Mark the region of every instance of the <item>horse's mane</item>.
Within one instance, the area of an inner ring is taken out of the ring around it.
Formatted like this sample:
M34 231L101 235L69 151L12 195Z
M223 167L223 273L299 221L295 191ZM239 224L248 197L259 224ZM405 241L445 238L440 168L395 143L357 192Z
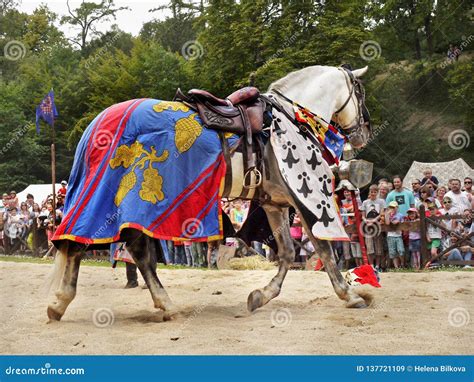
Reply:
M277 90L281 92L285 91L289 85L293 86L298 83L307 81L308 79L316 77L326 71L331 67L325 66L315 65L317 66L312 66L301 69L290 73L284 77L274 82L269 86L268 91Z

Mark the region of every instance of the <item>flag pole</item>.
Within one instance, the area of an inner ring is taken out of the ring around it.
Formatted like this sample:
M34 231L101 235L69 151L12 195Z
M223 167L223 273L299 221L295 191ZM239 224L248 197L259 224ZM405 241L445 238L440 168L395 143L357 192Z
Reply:
M56 218L56 198L55 185L56 181L55 164L55 131L54 120L54 116L53 114L52 125L52 134L51 155L51 167L52 185L53 199L52 197L53 202L52 205L53 209L52 213L53 219L53 230L52 228L53 233L55 232Z

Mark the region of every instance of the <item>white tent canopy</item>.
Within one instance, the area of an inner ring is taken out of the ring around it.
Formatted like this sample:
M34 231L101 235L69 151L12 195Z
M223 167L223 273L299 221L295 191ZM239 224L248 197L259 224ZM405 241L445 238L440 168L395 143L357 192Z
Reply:
M25 189L19 193L17 195L20 202L26 201L27 194L32 194L36 203L41 204L46 199L48 195L52 194L52 184L32 184ZM56 184L55 188L57 192L61 188L61 184Z
M404 186L411 189L411 183L415 178L420 180L424 177L423 172L426 168L431 168L434 176L438 178L440 185L447 185L450 178L458 178L462 181L465 177L469 177L474 178L474 171L461 157L455 160L447 162L439 162L427 163L414 161L404 178L403 181Z

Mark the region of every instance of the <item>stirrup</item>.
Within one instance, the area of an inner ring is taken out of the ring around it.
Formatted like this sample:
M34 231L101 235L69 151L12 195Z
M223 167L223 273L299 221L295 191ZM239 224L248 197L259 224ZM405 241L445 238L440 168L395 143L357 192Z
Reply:
M262 180L263 178L261 173L256 167L250 169L245 173L243 181L243 188L248 189L254 189L258 187L262 184ZM251 175L249 178L249 174L253 174L254 172L256 180L257 183L252 185L251 183L247 185L246 181L248 177L250 182L251 180Z

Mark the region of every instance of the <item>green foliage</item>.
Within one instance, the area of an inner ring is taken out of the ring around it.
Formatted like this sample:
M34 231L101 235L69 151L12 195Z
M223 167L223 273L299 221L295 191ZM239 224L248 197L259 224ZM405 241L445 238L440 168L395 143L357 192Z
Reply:
M103 0L99 3L83 2L60 20L77 29L78 35L70 42L56 26L59 17L43 4L30 14L20 12L14 0L0 0L0 50L13 41L20 43L25 49L15 61L3 55L0 59L0 190L21 189L28 184L50 182L50 159L51 127L41 122L41 135L36 135L34 125L36 106L52 87L55 91L59 117L56 121L57 141L57 179L68 178L76 145L85 129L100 112L112 104L138 97L171 99L177 89L204 88L223 96L250 82L262 89L294 70L314 64L331 65L350 63L355 67L369 65L369 71L364 80L367 92L367 103L376 131L370 145L358 154L375 163L377 177L406 172L412 161L443 161L462 156L472 164L473 158L468 153L450 149L446 138L454 129L463 129L471 133L474 117L472 43L469 2L458 0L345 0L222 0L196 1L174 0L154 10L170 9L172 16L145 23L138 37L134 37L113 26L104 34L95 33L95 26L103 20L112 19L125 8L116 7L112 0ZM372 40L381 46L380 57L366 62L360 55L361 43ZM463 49L459 62L451 63L444 58L450 41Z
M24 91L19 84L6 84L0 81L0 175L0 190L15 189L17 192L32 183L36 183L38 179L48 179L48 173L49 173L47 156L49 151L47 146L43 146L36 141L34 134L35 129L33 125L23 112L22 101L25 96Z
M452 100L452 108L462 115L467 126L474 126L474 84L473 80L474 76L474 64L472 60L467 62L462 62L456 63L451 66L447 76L447 82L449 86L448 92L450 97Z

